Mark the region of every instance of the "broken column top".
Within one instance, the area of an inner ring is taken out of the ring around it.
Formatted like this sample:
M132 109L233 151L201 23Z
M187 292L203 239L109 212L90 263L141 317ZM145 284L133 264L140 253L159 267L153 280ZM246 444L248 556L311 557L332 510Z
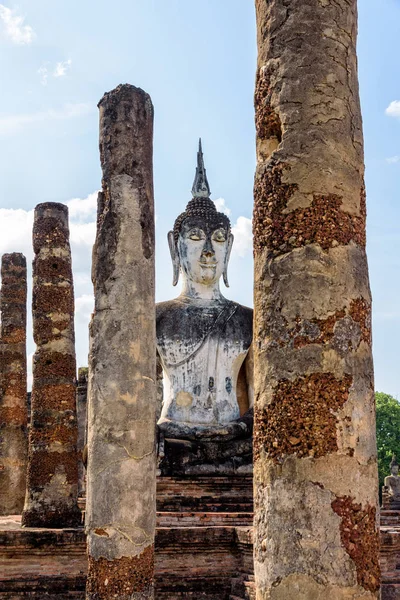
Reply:
M141 172L139 166L143 161L147 168L152 168L153 140L152 135L154 110L150 96L140 88L127 84L122 84L113 90L104 94L98 105L100 112L100 157L103 174L103 182L109 181L111 177L125 174L134 177L140 176ZM141 129L140 124L146 123L147 132L145 144L140 133Z
M11 265L22 268L26 266L26 257L21 253L7 253L2 255L2 268L6 265Z
M35 253L39 252L42 247L49 247L66 246L69 242L68 207L64 204L52 202L47 202L36 205L34 213L33 238L33 248Z

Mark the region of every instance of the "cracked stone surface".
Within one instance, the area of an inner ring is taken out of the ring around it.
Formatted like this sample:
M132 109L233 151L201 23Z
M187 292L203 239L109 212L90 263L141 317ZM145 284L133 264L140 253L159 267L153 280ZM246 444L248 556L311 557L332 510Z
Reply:
M349 600L379 598L379 578L377 523L377 482L374 393L371 345L371 302L365 246L365 199L362 128L358 89L356 49L357 21L357 0L256 0L258 53L255 99L257 142L257 163L254 192L255 304L254 339L255 385L254 477L255 481L255 564L257 600L293 598Z
M95 292L95 308L90 327L89 383L88 398L88 456L86 529L88 537L89 570L86 596L88 600L104 600L117 597L121 600L141 600L154 598L154 556L156 471L155 437L156 425L156 369L154 251L154 211L152 165L153 109L150 97L142 90L130 85L121 85L104 96L100 102L100 150L103 173L102 190L99 195L96 243L94 247L92 274Z
M32 301L33 333L36 349L33 359L33 381L31 401L31 418L27 478L27 490L22 520L23 527L72 527L81 525L81 515L77 503L78 479L76 393L76 370L74 320L74 295L67 206L57 203L42 203L35 208L33 231L34 260L33 265L33 297Z
M0 515L21 514L24 505L26 482L27 452L27 378L26 355L26 318L27 280L26 259L21 253L3 254L1 264L1 275L2 283L0 297L1 326L0 335Z

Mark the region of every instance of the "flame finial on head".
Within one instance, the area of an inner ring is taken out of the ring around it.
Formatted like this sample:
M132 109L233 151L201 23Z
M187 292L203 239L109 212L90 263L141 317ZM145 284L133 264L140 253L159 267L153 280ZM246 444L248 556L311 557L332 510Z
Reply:
M197 164L195 177L192 188L192 194L193 198L210 198L211 192L208 182L204 162L202 149L201 138L199 138L199 147L197 155Z

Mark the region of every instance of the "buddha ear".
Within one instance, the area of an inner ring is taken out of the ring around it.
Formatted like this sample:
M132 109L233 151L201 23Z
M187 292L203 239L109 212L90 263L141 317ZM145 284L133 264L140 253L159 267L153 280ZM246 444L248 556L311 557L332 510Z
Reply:
M234 237L232 233L230 233L228 238L228 242L227 251L225 257L224 267L223 274L223 279L224 283L227 288L229 287L228 276L227 272L228 268L228 265L232 248Z
M168 242L172 261L173 267L173 286L176 286L178 282L180 273L180 264L179 257L176 246L173 231L168 231Z

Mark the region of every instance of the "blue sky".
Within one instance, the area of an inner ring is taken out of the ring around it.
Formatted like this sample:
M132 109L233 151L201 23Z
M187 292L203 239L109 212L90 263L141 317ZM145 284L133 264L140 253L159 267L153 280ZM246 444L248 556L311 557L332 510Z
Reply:
M21 0L17 3L4 0L0 5L0 252L23 251L31 261L30 232L33 206L42 201L68 202L70 209L77 311L76 320L78 364L87 364L87 324L93 304L90 277L91 245L95 229L96 190L100 187L101 175L98 152L98 115L96 105L103 93L126 81L141 87L151 94L155 108L155 134L154 157L157 227L157 300L163 300L178 294L172 287L166 234L189 199L196 159L197 138L201 135L212 197L229 210L237 241L230 265L231 286L225 295L248 305L252 305L252 267L250 225L255 154L253 115L253 92L256 56L254 3L250 0L146 0L83 1ZM377 389L400 397L400 381L397 346L400 335L399 279L400 265L400 212L397 199L400 181L400 67L396 50L400 29L400 0L380 0L379 7L371 0L360 0L359 71L365 135L368 203L368 250L374 306L374 350ZM30 338L29 355L35 349Z

